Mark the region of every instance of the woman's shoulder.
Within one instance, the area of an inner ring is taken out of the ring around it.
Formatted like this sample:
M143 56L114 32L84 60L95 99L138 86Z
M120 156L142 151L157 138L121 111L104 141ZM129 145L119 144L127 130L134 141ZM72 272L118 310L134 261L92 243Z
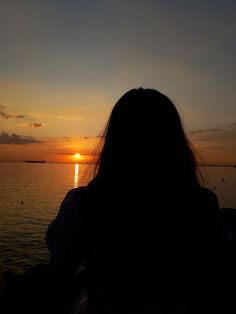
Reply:
M218 198L216 194L210 189L206 187L202 187L199 191L199 196L200 204L202 204L203 208L207 208L217 212L219 215L221 208L220 210L220 206Z
M76 200L78 201L79 200L85 195L87 190L87 186L82 186L80 187L74 188L69 190L66 195L63 201L63 205L66 204L70 203L71 201Z
M71 217L77 216L79 214L77 213L81 211L82 204L85 198L85 194L87 190L87 186L80 186L82 187L74 188L69 190L61 203L61 205L59 211L57 215L56 220L69 220L73 219Z
M75 188L68 191L65 197L62 202L59 210L55 219L49 224L48 229L46 235L46 241L49 242L49 238L51 239L53 234L54 235L59 238L59 234L62 234L66 232L70 233L72 230L76 230L79 218L83 210L82 201L84 197L83 196L87 188L83 186L84 187Z
M206 187L201 187L200 190L201 196L206 199L211 200L213 202L218 202L218 198L216 194L210 189Z
M87 190L87 186L82 186L75 188L71 189L68 191L66 196L70 197L74 195L82 194Z

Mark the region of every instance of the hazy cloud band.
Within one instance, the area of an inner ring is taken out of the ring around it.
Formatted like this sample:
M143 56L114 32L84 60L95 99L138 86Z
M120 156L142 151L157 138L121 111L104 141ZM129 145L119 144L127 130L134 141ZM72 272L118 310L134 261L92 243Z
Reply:
M4 112L5 107L4 106L0 106L0 117L7 119L14 118L19 119L24 118L24 115L20 114L16 115L10 114L6 114L8 113Z
M27 137L18 135L14 133L13 132L10 136L8 133L2 132L1 131L0 138L0 144L25 144L38 143L42 143L42 141L36 140L32 137Z

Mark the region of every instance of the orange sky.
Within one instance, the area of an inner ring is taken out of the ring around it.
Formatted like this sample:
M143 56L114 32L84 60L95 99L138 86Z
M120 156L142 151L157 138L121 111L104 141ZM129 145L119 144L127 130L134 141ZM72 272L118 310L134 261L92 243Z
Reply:
M43 160L50 162L75 162L72 156L77 152L81 154L80 163L92 162L99 139L107 121L112 107L124 91L117 95L110 91L94 89L88 87L83 89L72 87L57 88L53 91L42 88L40 84L36 85L32 83L14 80L0 81L0 120L1 124L0 143L0 161L22 161L30 159ZM181 95L177 95L176 99L171 97L180 113L186 130L190 139L204 163L231 164L236 164L236 124L231 117L222 119L221 124L219 116L215 114L216 124L214 119L209 119L213 115L207 106L203 112L196 107L189 106L184 102L176 101Z
M45 139L45 142L40 143L18 144L6 144L0 146L1 154L0 161L13 161L36 160L45 160L48 162L75 162L79 161L81 163L93 162L96 158L95 149L98 142L98 138L76 139L65 139ZM75 159L74 156L76 153L80 153L81 157L79 159Z
M98 142L113 106L122 93L115 95L109 91L102 91L95 89L63 88L52 91L44 90L38 85L10 80L6 81L1 80L0 85L1 98L0 113L1 131L0 136L0 161L45 160L49 162L75 162L73 155L77 152L81 154L80 163L92 162L96 156L94 156ZM232 122L232 118L221 120L229 123L214 123L210 118L211 114L209 107L205 113L193 107L182 104L171 97L180 113L188 136L195 148L203 163L236 164L236 123ZM216 116L217 121L220 118Z
M42 143L34 143L4 144L0 145L0 161L13 161L36 160L45 160L49 162L74 162L79 161L81 163L93 162L96 158L96 148L99 141L98 137L67 138L44 138ZM236 129L235 125L230 125L218 130L201 130L188 133L188 137L194 146L196 153L200 163L221 164L236 164L235 160L236 152L236 145L232 145L234 142ZM77 160L73 157L75 153L81 153L81 158ZM32 140L27 138L23 138L23 140ZM152 148L150 148L151 153Z

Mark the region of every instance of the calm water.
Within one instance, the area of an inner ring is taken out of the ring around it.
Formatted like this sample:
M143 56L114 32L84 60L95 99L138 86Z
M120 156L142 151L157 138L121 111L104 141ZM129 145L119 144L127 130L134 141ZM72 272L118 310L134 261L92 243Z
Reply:
M0 265L9 266L18 270L24 270L33 265L40 262L46 262L49 258L47 249L44 240L45 233L48 225L56 215L59 208L60 204L68 190L77 186L83 185L82 176L86 166L82 165L54 164L0 163ZM236 168L218 167L207 167L205 177L206 185L215 191L220 201L221 207L231 207L236 208Z

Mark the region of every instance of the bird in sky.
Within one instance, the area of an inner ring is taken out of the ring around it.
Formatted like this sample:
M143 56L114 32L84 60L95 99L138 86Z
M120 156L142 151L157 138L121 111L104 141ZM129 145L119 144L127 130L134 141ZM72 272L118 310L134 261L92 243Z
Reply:
M226 183L226 182L223 177L221 179L222 183Z

